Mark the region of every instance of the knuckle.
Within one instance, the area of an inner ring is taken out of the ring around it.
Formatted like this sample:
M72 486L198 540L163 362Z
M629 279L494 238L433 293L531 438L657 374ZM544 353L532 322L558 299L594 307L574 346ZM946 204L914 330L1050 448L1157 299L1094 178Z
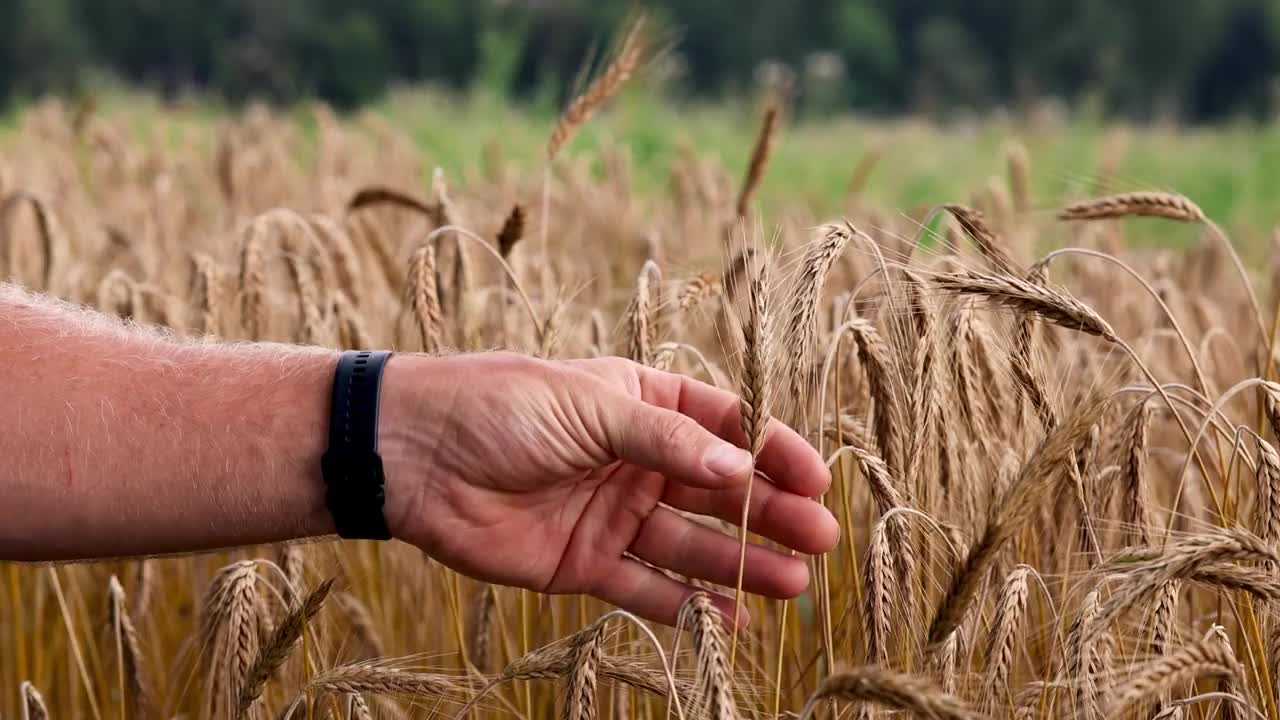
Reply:
M658 415L660 419L655 423L654 434L659 446L670 453L683 454L694 451L697 443L697 436L692 427L692 422L681 416L673 413L669 414Z
M597 360L603 368L615 373L632 372L637 364L629 359L617 356L609 356L611 357L600 358Z
M640 365L628 359L619 357L600 358L598 370L602 377L621 384L629 394L638 395L639 391Z

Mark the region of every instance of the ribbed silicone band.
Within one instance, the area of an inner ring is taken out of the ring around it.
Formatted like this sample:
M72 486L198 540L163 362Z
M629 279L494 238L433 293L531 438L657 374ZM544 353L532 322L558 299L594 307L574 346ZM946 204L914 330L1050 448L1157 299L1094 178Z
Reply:
M326 504L332 516L339 537L355 539L387 539L391 537L384 517L385 479L381 459L377 451L377 432L380 382L383 369L392 353L383 351L346 351L340 357L335 373L330 418L328 447L322 459L322 470L326 489Z

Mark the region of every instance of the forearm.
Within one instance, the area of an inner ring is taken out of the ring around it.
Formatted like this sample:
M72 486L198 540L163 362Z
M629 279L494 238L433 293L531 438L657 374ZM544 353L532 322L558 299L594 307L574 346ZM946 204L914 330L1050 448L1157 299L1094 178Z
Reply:
M39 299L0 284L0 355L6 367L0 382L0 559L51 560L196 550L327 534L333 527L324 506L319 461L325 445L329 397L337 353L275 345L193 343L167 339Z

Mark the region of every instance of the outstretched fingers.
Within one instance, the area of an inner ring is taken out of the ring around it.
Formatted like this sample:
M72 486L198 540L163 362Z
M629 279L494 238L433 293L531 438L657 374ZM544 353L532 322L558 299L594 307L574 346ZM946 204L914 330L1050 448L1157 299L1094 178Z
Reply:
M658 507L644 522L631 546L631 552L644 561L679 574L725 586L737 584L741 547L737 539L686 518L667 508ZM792 598L806 590L809 579L807 566L803 558L787 555L762 545L747 544L743 569L743 591L778 598Z
M840 537L840 526L831 512L815 500L779 488L763 475L757 474L753 480L747 524L750 531L802 553L815 554L826 552L834 548ZM666 485L663 502L673 507L692 513L714 517L736 525L742 523L742 510L747 491L745 484L722 490L711 490L670 483Z
M647 403L619 391L604 399L597 406L602 415L599 421L609 450L622 460L659 473L674 481L704 488L725 488L743 482L750 473L752 460L749 452L726 441L699 424L696 420L674 410Z
M695 587L680 582L633 558L621 557L611 571L604 574L599 584L590 589L590 594L606 602L631 612L645 619L673 626L677 624L680 609L689 596L698 591ZM732 598L710 592L712 601L728 625L734 626L728 619L734 617L734 602ZM739 615L738 627L745 627L749 621L749 615L743 607Z
M643 397L647 403L675 410L716 435L740 447L745 447L748 443L741 426L740 399L733 394L685 376L643 367L639 369ZM770 477L778 487L806 497L815 497L824 493L830 485L830 475L822 458L802 436L776 419L771 419L767 425L765 442L755 468Z

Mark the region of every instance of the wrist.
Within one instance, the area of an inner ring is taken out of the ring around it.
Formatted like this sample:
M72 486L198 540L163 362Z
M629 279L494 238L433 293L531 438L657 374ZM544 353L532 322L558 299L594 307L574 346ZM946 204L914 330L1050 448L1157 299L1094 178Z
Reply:
M461 357L438 357L398 352L390 358L383 372L377 433L378 452L382 459L385 482L384 516L393 537L421 544L424 498L439 481L443 464L440 455L450 413L459 384L458 364Z

